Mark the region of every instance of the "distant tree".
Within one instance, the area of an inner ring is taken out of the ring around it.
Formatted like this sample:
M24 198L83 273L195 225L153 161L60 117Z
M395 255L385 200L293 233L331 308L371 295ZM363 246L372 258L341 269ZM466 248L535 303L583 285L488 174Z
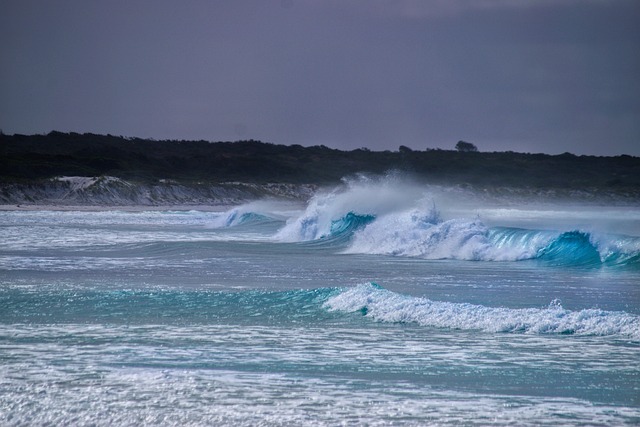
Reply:
M406 146L402 145L400 145L399 148L399 152L402 153L408 153L413 151L412 149Z
M474 144L467 142L461 140L460 142L459 140L455 147L457 151L462 152L478 152L478 149Z

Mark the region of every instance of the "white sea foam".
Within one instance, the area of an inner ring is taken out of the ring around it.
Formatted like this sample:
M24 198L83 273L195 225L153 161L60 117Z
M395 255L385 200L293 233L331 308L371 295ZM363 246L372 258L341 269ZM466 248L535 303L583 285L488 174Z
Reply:
M533 257L535 253L531 248L514 246L497 247L490 241L488 230L480 220L453 219L440 222L436 211L422 211L417 209L383 216L354 235L354 240L346 252L418 257L430 259L493 260L519 260Z
M558 396L555 388L534 376L520 375L523 364L542 376L549 370L583 385L578 376L595 372L594 379L624 371L631 379L636 371L636 349L592 341L589 346L574 346L564 340L531 339L502 342L482 339L461 341L453 334L400 333L396 328L338 328L325 325L303 328L252 326L236 328L225 325L135 325L73 324L43 325L0 325L0 336L13 352L0 367L1 425L171 426L194 425L272 426L293 425L481 425L636 425L640 410L635 404L596 402L573 395ZM533 393L514 393L523 382L531 381ZM455 382L472 375L475 384L463 388ZM604 385L606 390L618 386L614 383ZM545 385L553 391L544 395Z
M557 301L553 301L547 308L514 309L497 307L489 307L464 303L439 302L395 293L372 284L363 284L344 291L326 300L325 307L333 311L360 312L378 321L389 322L416 323L424 326L468 330L481 330L487 332L511 332L531 334L562 334L615 336L636 341L640 340L640 317L624 312L609 312L597 309L587 309L576 311L565 310Z

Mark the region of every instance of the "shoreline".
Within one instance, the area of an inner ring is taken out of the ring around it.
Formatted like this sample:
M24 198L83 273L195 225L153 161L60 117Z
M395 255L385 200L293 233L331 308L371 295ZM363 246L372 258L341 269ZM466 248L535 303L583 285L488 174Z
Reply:
M139 184L112 177L64 177L36 184L0 184L0 211L126 211L130 212L151 211L189 211L218 212L232 207L258 202L285 202L298 205L306 204L318 194L340 192L360 182L372 185L395 186L399 192L409 189L422 192L422 198L426 197L444 206L451 205L468 208L497 207L530 209L543 206L640 208L640 188L626 191L605 190L598 188L546 188L502 186L486 186L430 184L410 179L380 178L373 176L360 179L347 180L332 187L315 184L290 184L230 182L212 186L187 186L179 184L153 185Z
M176 205L72 205L32 204L1 204L0 211L67 211L98 212L115 211L134 212L157 211L191 211L214 212L222 212L233 206L239 206L239 204L196 205L186 205L182 204Z

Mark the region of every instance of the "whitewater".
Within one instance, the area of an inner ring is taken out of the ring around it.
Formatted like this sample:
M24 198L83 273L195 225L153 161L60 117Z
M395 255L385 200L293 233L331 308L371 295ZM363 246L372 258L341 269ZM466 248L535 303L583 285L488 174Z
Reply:
M340 186L317 191L304 203L273 198L207 210L0 210L0 425L125 425L320 425L640 425L640 207L513 200L489 200L456 191L415 184L400 176L346 178Z

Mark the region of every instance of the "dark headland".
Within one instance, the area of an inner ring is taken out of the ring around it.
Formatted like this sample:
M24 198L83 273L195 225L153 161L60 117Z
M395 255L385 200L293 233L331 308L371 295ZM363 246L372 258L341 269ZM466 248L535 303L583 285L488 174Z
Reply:
M463 145L457 150L428 149L420 151L401 146L397 151L372 151L364 148L350 151L344 151L321 146L281 145L251 140L227 142L155 140L106 135L53 132L45 135L0 135L0 204L128 204L184 204L231 203L262 196L304 198L317 187L336 185L342 178L360 173L381 175L395 170L425 184L461 188L477 192L588 199L636 205L640 200L640 157L624 155L609 157L579 156L568 153L556 155L504 152L478 152Z

